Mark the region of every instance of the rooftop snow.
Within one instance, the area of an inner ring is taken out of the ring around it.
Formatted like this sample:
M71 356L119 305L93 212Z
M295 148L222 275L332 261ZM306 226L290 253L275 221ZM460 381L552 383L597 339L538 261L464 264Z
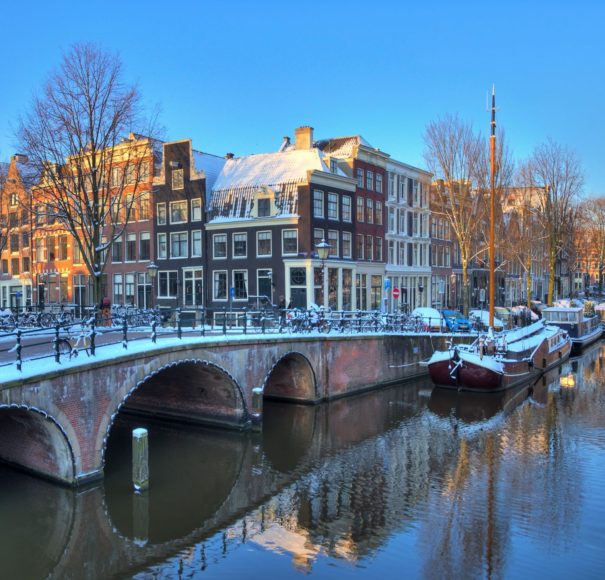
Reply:
M216 181L226 162L225 158L199 151L193 150L194 163L196 171L204 171L206 176L206 191L208 192L212 190Z

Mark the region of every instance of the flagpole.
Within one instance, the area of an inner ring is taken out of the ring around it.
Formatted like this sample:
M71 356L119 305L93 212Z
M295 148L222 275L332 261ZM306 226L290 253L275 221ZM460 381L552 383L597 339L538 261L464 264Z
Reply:
M491 125L490 144L490 221L489 244L490 274L489 272L489 327L493 330L494 322L495 277L495 142L496 138L495 134L496 124L495 115L496 111L495 104L495 86L493 86L492 91Z

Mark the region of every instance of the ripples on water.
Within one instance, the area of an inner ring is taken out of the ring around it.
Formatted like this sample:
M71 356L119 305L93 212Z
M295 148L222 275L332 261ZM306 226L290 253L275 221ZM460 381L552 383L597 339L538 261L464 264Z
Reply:
M141 422L122 418L111 433L104 486L75 493L4 468L0 472L0 554L3 577L11 578L202 577L302 577L460 578L601 577L605 566L602 545L605 538L605 502L601 492L605 461L605 353L600 345L529 387L496 395L473 395L434 389L425 381L315 407L266 403L263 433L233 433L179 428L143 422L150 430L151 489L140 496L130 492L130 430Z

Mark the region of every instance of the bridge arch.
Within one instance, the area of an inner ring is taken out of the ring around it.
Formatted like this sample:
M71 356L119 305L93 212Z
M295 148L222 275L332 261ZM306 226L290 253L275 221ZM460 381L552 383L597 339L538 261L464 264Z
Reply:
M6 462L56 481L71 484L76 483L77 471L73 448L65 431L55 419L43 411L36 408L23 405L10 404L12 405L0 405L0 458Z
M291 351L280 358L272 367L266 377L263 386L264 397L269 398L314 403L319 399L316 376L310 361L301 352Z
M118 412L125 412L167 420L239 429L246 427L250 420L249 413L241 387L233 376L224 368L214 363L199 359L182 359L165 364L145 375L130 389L126 386L117 392L114 405L114 410L107 418L105 428L101 430L103 438L99 443L103 458L103 465L110 430Z

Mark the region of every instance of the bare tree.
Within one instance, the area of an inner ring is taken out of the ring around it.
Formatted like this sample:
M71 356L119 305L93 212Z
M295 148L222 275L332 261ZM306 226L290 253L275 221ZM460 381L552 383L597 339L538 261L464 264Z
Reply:
M122 63L117 56L106 52L92 44L77 44L66 53L58 70L50 76L40 95L34 98L29 111L20 123L17 134L22 148L42 177L35 193L37 204L35 217L39 223L43 212L72 236L93 282L93 300L98 303L101 293L101 282L110 246L122 233L127 224L138 194L138 185L149 178L149 159L152 140L138 138L135 133L141 124L141 102L138 89L123 82ZM148 125L146 135L153 133Z
M473 130L472 126L456 116L448 115L428 124L424 135L425 145L425 159L430 170L438 180L433 188L435 213L443 215L449 222L460 250L463 284L463 313L468 314L470 299L469 266L475 256L483 255L483 261L487 262L487 241L486 234L490 189L490 175L489 148L485 139ZM510 184L513 166L503 132L499 132L496 150L496 165L495 186L497 198L496 205L500 206L502 194Z
M570 239L575 215L575 204L581 193L583 185L583 174L580 163L575 153L548 139L547 142L537 147L527 162L523 164L521 171L523 185L537 192L536 198L538 213L547 242L549 276L548 293L548 304L552 305L555 292L555 280L557 264L565 254L565 250Z

